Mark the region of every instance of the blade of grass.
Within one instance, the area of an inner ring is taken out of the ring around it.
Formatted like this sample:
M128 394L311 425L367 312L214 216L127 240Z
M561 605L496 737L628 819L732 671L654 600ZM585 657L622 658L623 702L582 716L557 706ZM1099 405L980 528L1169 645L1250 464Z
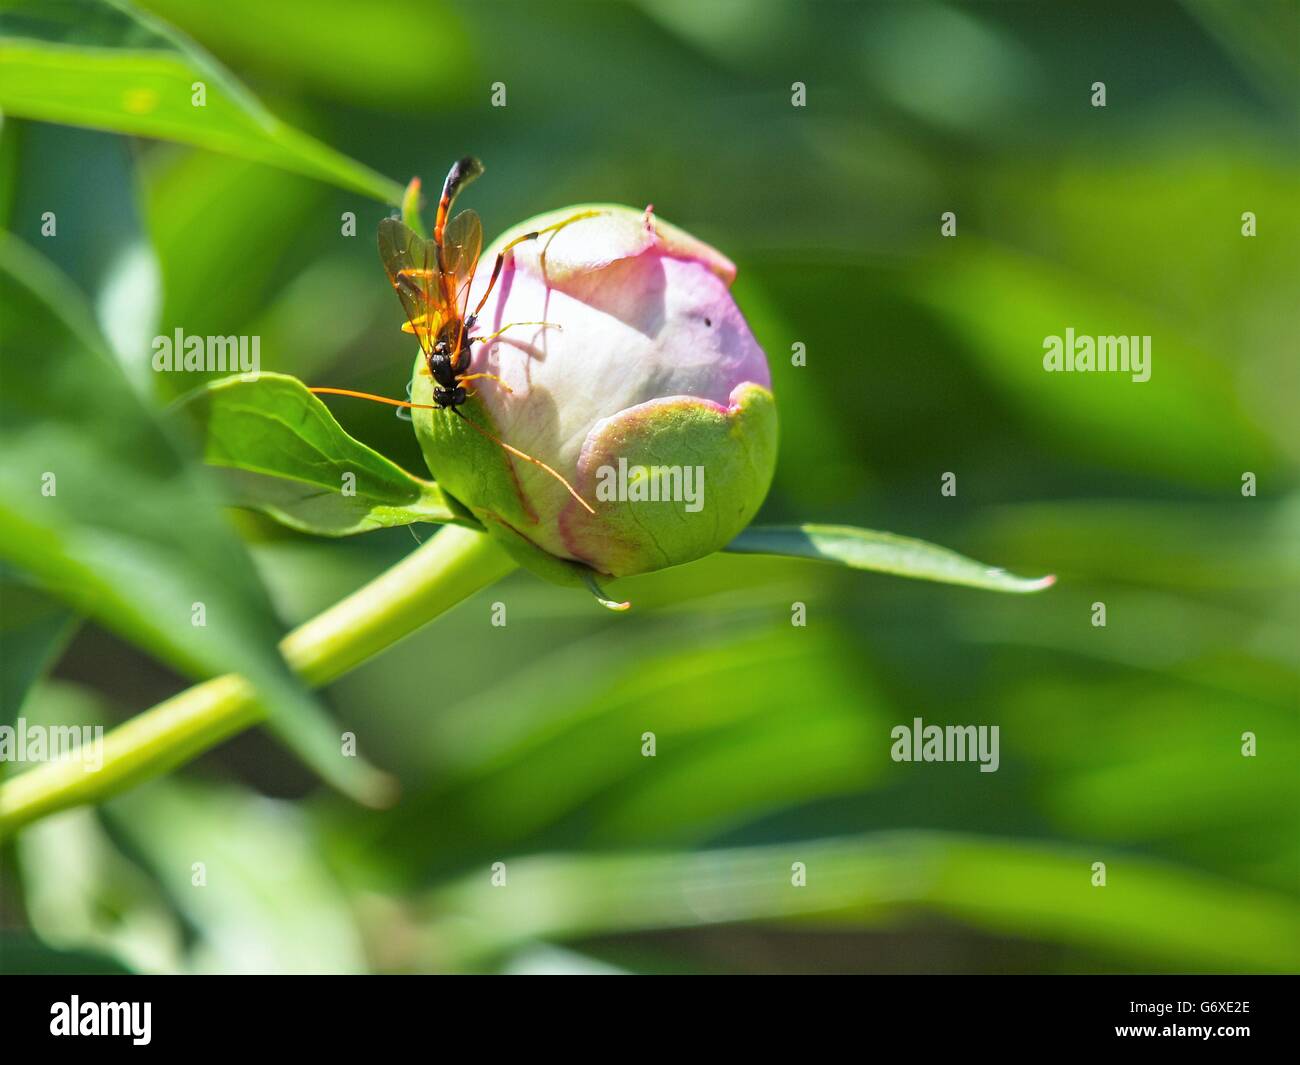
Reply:
M159 19L118 0L80 0L65 23L66 9L58 5L16 4L6 11L0 34L0 111L16 116L179 142L291 170L395 205L402 201L402 186L274 117L240 81L202 48ZM87 43L85 26L95 26L95 36Z

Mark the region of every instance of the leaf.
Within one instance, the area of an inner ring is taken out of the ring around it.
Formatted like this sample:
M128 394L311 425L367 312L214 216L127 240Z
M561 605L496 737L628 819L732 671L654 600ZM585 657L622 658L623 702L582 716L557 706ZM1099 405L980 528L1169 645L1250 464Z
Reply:
M16 116L170 140L281 167L396 205L402 197L402 186L272 116L244 85L204 50L160 20L119 0L75 0L59 5L25 2L9 5L0 42L0 110ZM198 83L202 85L203 103L195 104Z
M290 172L212 153L188 151L163 166L144 168L145 210L162 277L163 296L159 332L172 334L179 325L187 336L260 336L258 367L303 375L311 360L334 361L370 311L353 283L347 298L340 299L340 281L322 281L318 272L342 266L333 256L309 253L303 235L327 207L335 191ZM158 399L175 400L208 381L225 376L225 371L151 373ZM297 335L287 336L264 317L282 300L296 300L301 324ZM370 215L358 209L359 226L376 223L384 211L377 206ZM147 364L152 356L147 344L135 356ZM356 262L346 275L349 279L361 273ZM283 250L293 247L299 250L286 258ZM389 296L381 290L371 297Z
M128 384L97 333L75 287L39 255L12 236L0 237L0 363L6 384L0 438L0 557L33 575L51 593L188 674L201 677L237 672L255 686L268 712L271 727L324 777L360 799L378 798L383 786L380 776L358 759L341 756L336 731L276 651L282 632L246 551L222 518L216 494ZM199 603L203 624L195 623Z
M132 856L124 854L93 809L69 810L30 827L14 840L14 854L32 927L48 945L67 951L90 952L113 959L130 972L160 972L180 968L186 935L162 892ZM36 688L24 713L29 728L87 730L104 727L107 705L94 691L64 682L45 681Z
M427 238L420 215L421 187L421 180L415 176L406 186L401 203L401 212L404 223L420 237Z
M1036 592L1052 586L1055 576L1034 579L1018 577L964 557L948 549L919 540L889 533L843 526L805 524L797 526L752 526L744 531L724 550L741 553L794 556L841 564L855 569L870 570L919 579L1013 593Z
M242 788L170 778L117 797L103 808L106 820L152 870L161 889L168 894L193 931L185 966L193 972L346 973L366 971L366 957L356 917L319 847L310 817L294 803L266 798ZM191 880L193 855L201 855L212 890L195 890Z
M57 950L47 946L35 936L19 932L0 931L0 975L65 975L70 976L103 975L126 975L131 971L109 957L96 953Z
M76 618L74 613L39 589L24 582L5 565L0 564L0 725L11 725L19 714L30 690L56 657L74 630Z
M1014 841L957 832L909 830L689 852L665 850L580 854L533 854L508 861L511 889L526 892L532 906L513 905L508 891L484 890L478 870L429 894L424 911L429 917L413 941L437 944L439 962L467 948L479 956L533 940L559 941L638 930L693 927L759 920L803 923L806 928L891 927L912 914L940 915L988 932L1072 945L1090 951L1104 950L1156 971L1291 972L1296 966L1300 908L1290 894L1263 890L1136 854L1126 857L1124 891L1102 905L1086 874L1093 856L1089 849L1052 841ZM796 859L809 870L806 886L791 890L791 863ZM432 961L426 952L410 960L413 967Z
M54 265L74 282L94 311L97 326L124 367L128 380L138 391L148 392L157 381L149 366L147 352L158 329L157 318L161 295L158 263L145 229L131 144L124 138L104 133L34 122L12 121L15 145L14 216L9 231L30 245L40 247ZM55 240L41 232L51 214L57 225Z
M465 698L444 690L440 711L395 757L409 759L426 752L423 790L405 793L400 806L378 817L365 812L374 847L425 869L454 855L472 863L487 852L510 853L542 835L552 846L617 847L676 845L710 838L770 813L851 795L878 783L891 765L885 738L897 716L835 634L824 631L792 641L778 628L729 616L724 626L678 614L638 630L636 619L585 639L551 618L543 626L558 637L548 652L522 668L511 659L510 673L467 649L462 659L479 679ZM612 756L621 735L641 736L652 729L660 752L673 752L648 773L638 745ZM356 699L367 683L359 677L343 681L342 694ZM386 680L372 680L367 700L392 690ZM527 609L511 594L512 620ZM428 651L411 649L412 666ZM437 836L422 830L436 818ZM794 717L786 709L795 703L804 708Z
M220 469L236 504L256 509L301 532L324 536L341 536L419 522L477 524L452 507L436 484L413 476L345 432L321 400L294 376L264 372L254 377L229 377L205 386L181 400L183 408L197 417L204 435L204 460ZM344 495L345 484L354 494Z
M293 86L295 93L326 107L333 103L391 113L427 116L430 101L436 101L440 112L465 106L479 84L479 58L464 15L444 0L384 0L383 5L353 0L282 0L269 4L261 0L136 0L139 6L167 21L217 54L250 81ZM430 62L431 55L455 59L449 62ZM400 34L401 47L393 46Z

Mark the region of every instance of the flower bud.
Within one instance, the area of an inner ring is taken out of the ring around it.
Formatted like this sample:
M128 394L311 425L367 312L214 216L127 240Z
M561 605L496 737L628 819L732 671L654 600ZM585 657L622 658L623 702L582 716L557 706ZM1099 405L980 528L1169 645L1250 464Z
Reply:
M478 427L549 467L593 508L590 514L558 477L511 454L448 410L416 410L414 421L427 464L442 488L471 509L523 564L555 580L572 582L576 563L617 578L687 562L721 549L752 520L769 488L776 460L777 420L766 359L729 292L736 268L719 252L645 211L599 204L541 215L507 232L484 254L468 299L471 312L487 289L497 251L519 235L543 231L508 251L499 279L473 327L474 335L500 337L473 345L471 372L499 376L466 383L477 394L458 410ZM433 382L419 358L411 395L416 403L432 403Z

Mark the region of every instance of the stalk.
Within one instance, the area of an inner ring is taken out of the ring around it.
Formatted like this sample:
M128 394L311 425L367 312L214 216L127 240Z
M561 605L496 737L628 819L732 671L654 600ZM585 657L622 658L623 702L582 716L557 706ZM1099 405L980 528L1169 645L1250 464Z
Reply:
M310 686L323 686L400 641L457 604L512 571L517 564L487 535L457 526L445 526L418 549L365 586L285 636L279 647L290 667ZM21 773L0 785L0 839L44 816L77 805L100 802L114 794L173 769L265 718L253 688L244 678L232 674L214 678L190 688L127 721L104 736L101 769L88 773L79 761L46 763Z

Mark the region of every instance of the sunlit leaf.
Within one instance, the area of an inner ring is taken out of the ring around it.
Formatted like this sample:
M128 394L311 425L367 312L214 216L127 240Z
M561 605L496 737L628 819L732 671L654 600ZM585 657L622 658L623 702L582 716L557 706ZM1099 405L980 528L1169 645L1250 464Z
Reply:
M274 117L237 79L204 50L152 15L138 11L124 0L73 0L57 5L26 1L7 5L0 28L0 110L18 116L175 141L282 167L391 203L400 201L403 187Z
M752 526L743 531L726 549L731 552L801 557L900 576L998 591L1020 593L1039 591L1054 584L1054 577L1022 578L964 557L948 549L922 541L889 533L843 526L805 524L797 526Z
M453 508L435 483L415 477L344 432L323 402L295 377L267 372L254 378L232 377L207 385L187 397L182 406L200 423L205 461L219 469L235 503L258 510L297 530L317 535L340 536L420 522L477 524Z
M269 4L256 0L137 0L137 6L156 14L195 39L253 80L262 76L301 83L323 97L349 104L361 103L383 109L398 107L424 117L432 100L441 106L462 105L476 85L478 46L467 35L462 12L444 0L384 0L382 5L345 0L311 0L308 7L290 0ZM429 62L430 56L454 57L454 61ZM293 40L294 48L283 47L285 40Z

